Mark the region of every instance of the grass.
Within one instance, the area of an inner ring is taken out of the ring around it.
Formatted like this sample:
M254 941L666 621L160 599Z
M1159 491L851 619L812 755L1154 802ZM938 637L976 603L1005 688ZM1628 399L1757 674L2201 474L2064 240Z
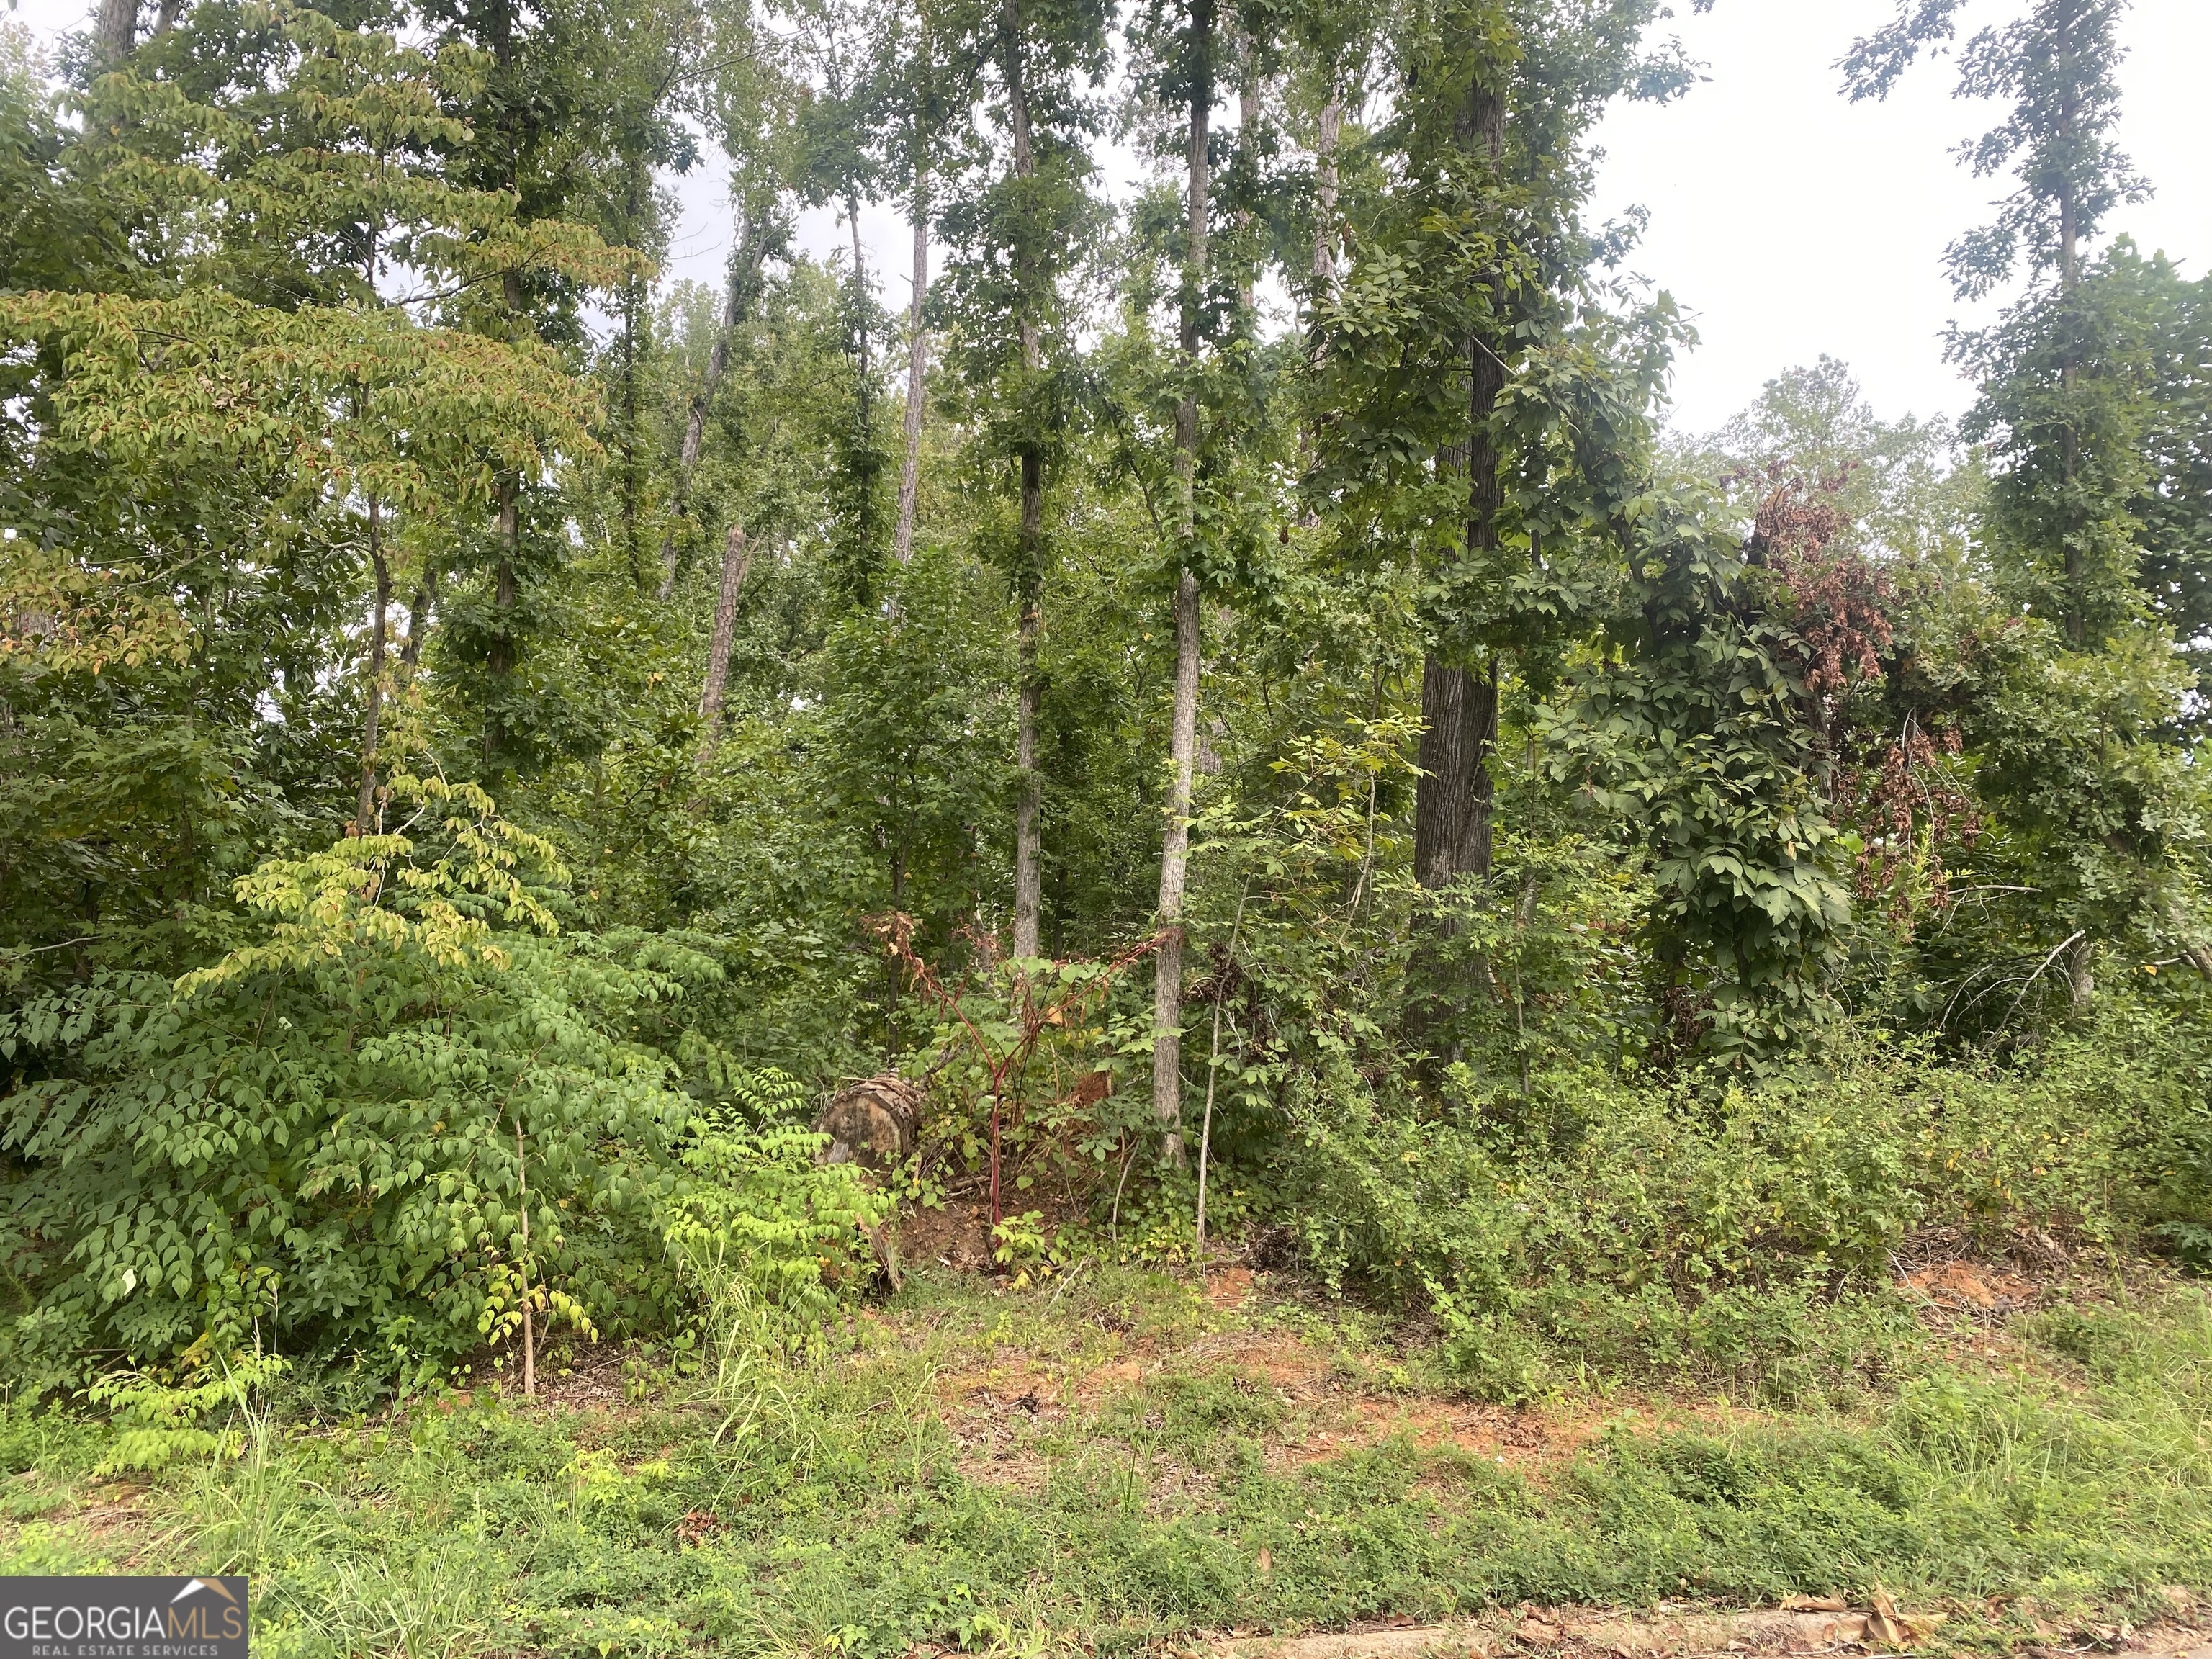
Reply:
M566 1399L525 1410L484 1389L337 1420L309 1394L248 1421L240 1457L123 1482L96 1474L107 1431L78 1416L15 1408L0 1417L0 1571L245 1571L256 1580L262 1654L904 1654L915 1649L1118 1654L1232 1628L1283 1630L1531 1603L1769 1603L1792 1594L1891 1592L1911 1607L1950 1610L1947 1642L1991 1645L2087 1619L2145 1619L2165 1586L2212 1587L2212 1307L2186 1285L2061 1297L2004 1321L1931 1316L1901 1340L1892 1308L1876 1381L1837 1365L1822 1389L1734 1399L1705 1389L1563 1385L1531 1408L1505 1411L1457 1395L1426 1348L1358 1316L1234 1275L1211 1293L1159 1274L1096 1266L1024 1292L950 1273L917 1275L896 1303L854 1319L836 1355L809 1367L744 1367L715 1395L674 1376L624 1395L605 1367L556 1381Z

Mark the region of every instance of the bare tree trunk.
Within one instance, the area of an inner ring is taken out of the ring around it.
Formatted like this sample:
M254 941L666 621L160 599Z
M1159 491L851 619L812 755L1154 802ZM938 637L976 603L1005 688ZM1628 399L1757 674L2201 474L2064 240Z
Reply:
M96 42L103 64L110 69L119 68L134 49L138 9L137 0L100 0L96 25Z
M728 534L721 566L720 586L700 709L703 725L701 751L702 763L711 761L719 743L737 605L749 567L750 550L743 526L732 526Z
M1042 458L1033 451L1022 456L1021 538L1025 568L1018 631L1018 699L1015 897L1012 953L1016 957L1034 957L1039 954L1042 893L1042 777L1038 767L1042 681L1038 661L1042 623L1040 570L1042 496Z
M1486 763L1497 738L1498 685L1494 664L1481 674L1445 664L1432 654L1425 660L1423 681L1424 732L1419 753L1423 777L1417 795L1414 872L1421 886L1433 890L1447 886L1460 874L1488 875L1491 863L1492 781Z
M368 504L368 550L374 578L374 616L368 653L368 669L359 775L356 823L358 833L363 836L378 832L374 818L378 756L389 612L392 587L391 570L381 544L380 506L373 495Z
M1019 559L1021 562L1018 656L1017 800L1013 955L1031 958L1039 953L1042 893L1042 779L1038 769L1042 686L1038 658L1042 630L1042 455L1033 439L1026 440L1019 457L1021 467ZM1023 65L1019 0L1007 0L1006 11L1006 78L1009 96L1015 176L1025 179L1034 176L1035 161ZM1019 326L1024 369L1033 374L1041 365L1041 338L1024 296ZM1017 249L1017 271L1026 277L1027 256Z
M1423 776L1416 787L1416 874L1423 887L1441 889L1462 873L1487 873L1491 786L1487 762L1496 723L1496 670L1492 664L1480 691L1465 669L1450 666L1432 653L1425 662L1423 708L1428 728L1422 743ZM1495 520L1502 501L1498 455L1488 424L1504 384L1503 369L1489 343L1472 333L1464 344L1469 375L1468 428L1465 447L1454 446L1438 458L1443 467L1464 470L1468 489L1463 551L1469 556L1496 545ZM1467 149L1482 148L1494 162L1502 152L1505 108L1503 95L1488 90L1474 82L1455 124L1455 138ZM1482 869L1472 862L1480 848Z
M1158 908L1163 933L1155 957L1153 1109L1163 1133L1163 1158L1179 1169L1185 1161L1180 1107L1180 1067L1185 937L1181 922L1188 876L1188 826L1192 793L1201 643L1200 595L1196 576L1188 567L1179 574L1174 601L1176 643L1176 662L1170 738L1170 782Z
M927 348L923 330L924 300L928 283L928 224L927 172L917 169L913 204L912 295L909 316L910 333L907 398L904 419L904 448L894 544L895 558L902 565L911 559L918 507L919 455L922 427Z
M1335 272L1336 209L1339 185L1337 156L1343 108L1334 88L1320 112L1316 154L1316 208L1312 268L1316 300L1333 286Z
M1156 986L1152 1090L1155 1116L1162 1129L1164 1158L1178 1168L1184 1159L1180 1109L1180 1069L1183 941L1181 922L1187 878L1188 824L1195 744L1201 646L1198 583L1193 566L1196 532L1195 472L1200 411L1194 385L1176 406L1175 465L1180 496L1177 535L1181 566L1175 596L1176 657L1170 736L1171 773L1158 908L1163 938L1155 958ZM1213 0L1193 0L1188 155L1187 255L1182 281L1179 343L1185 375L1196 375L1204 289L1207 273L1210 195L1209 120L1213 93L1212 61Z
M2094 970L2096 947L2093 940L2085 936L2073 951L2068 960L2069 987L2072 1012L2076 1018L2086 1016L2094 1003L2095 995Z

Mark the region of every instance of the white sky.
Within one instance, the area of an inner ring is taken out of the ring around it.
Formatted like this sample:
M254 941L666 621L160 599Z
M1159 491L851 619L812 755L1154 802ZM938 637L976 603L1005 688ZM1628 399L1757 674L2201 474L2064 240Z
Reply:
M1892 16L1894 0L1719 0L1713 12L1671 22L1710 78L1674 106L1621 107L1604 122L1597 216L1641 204L1652 217L1634 267L1693 314L1702 342L1678 367L1675 421L1692 431L1713 428L1749 401L1774 374L1828 353L1850 363L1881 414L1959 412L1972 393L1942 359L1939 335L1949 319L1975 320L1952 299L1939 263L1944 244L1986 216L2005 181L1973 179L1948 152L1990 124L1990 111L1953 100L1951 63L1920 64L1886 104L1847 105L1834 64L1853 40ZM2123 146L2158 190L2152 203L2119 210L2111 224L2200 275L2212 258L2212 111L2201 76L2212 55L2212 0L2136 0L2124 25ZM730 238L726 190L712 166L678 184L684 207L668 274L718 283ZM886 304L904 306L910 232L896 210L863 209L862 234ZM41 36L83 24L87 0L14 0L16 17ZM821 210L801 221L801 242L823 254L848 244L836 215ZM2018 15L2026 0L1976 0L1966 8L1966 30Z
M1994 124L1990 107L1953 100L1953 63L1919 63L1885 103L1847 104L1832 64L1862 36L1894 15L1894 0L1720 0L1710 15L1680 17L1674 26L1711 78L1674 106L1618 109L1603 125L1599 213L1641 203L1652 219L1634 266L1695 313L1703 342L1677 371L1676 421L1689 430L1711 428L1742 407L1776 372L1826 353L1850 363L1880 414L1960 412L1972 392L1942 360L1939 337L1948 320L1975 319L1953 300L1940 263L1942 248L1962 230L1985 221L2008 181L1975 179L1948 151ZM2202 75L2212 55L2212 0L2136 0L2124 23L2122 146L2158 191L2152 202L2117 210L2109 225L2202 275L2212 253L2212 112ZM1974 0L1961 34L2026 10L2020 0Z

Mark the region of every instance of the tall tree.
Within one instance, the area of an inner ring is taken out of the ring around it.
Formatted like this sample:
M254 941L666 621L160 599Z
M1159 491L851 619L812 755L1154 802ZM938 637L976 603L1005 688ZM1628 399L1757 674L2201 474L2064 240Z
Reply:
M1043 798L1040 738L1043 691L1041 656L1048 548L1044 523L1048 462L1066 437L1070 401L1061 362L1071 343L1064 283L1086 252L1083 232L1096 216L1088 186L1093 166L1085 141L1097 119L1081 84L1103 76L1106 17L1094 0L1006 0L983 23L996 76L994 115L1004 145L1002 170L988 169L944 216L948 238L960 252L947 274L964 376L987 405L985 434L1018 468L1018 526L1006 561L1017 611L1017 703L1012 948L1017 957L1036 956L1041 936Z
M2096 240L2115 209L2148 193L2116 143L2124 0L2039 0L2014 23L1988 25L1960 48L1958 95L2008 100L2004 118L1966 150L1978 176L2010 170L2016 185L1992 222L1952 242L1946 260L1961 296L1981 296L2017 278L2022 288L1995 325L1951 336L1951 354L1983 387L1963 430L1989 445L1994 469L1981 534L2014 629L2046 625L2055 648L2015 653L2008 684L1975 723L1981 781L2035 892L2051 961L2063 957L2077 1010L2093 999L2096 957L2124 939L2142 949L2202 949L2187 864L2200 844L2198 787L2175 747L2185 678L2143 592L2144 510L2170 525L2161 503L2204 497L2189 451L2158 435L2190 419L2190 378L2172 350L2173 284L2124 241L2100 251ZM1950 43L1964 0L1925 0L1852 50L1844 69L1850 97L1883 97L1917 56Z
M2022 289L1993 326L1952 334L1951 354L1981 385L1964 432L1988 444L1995 465L1982 531L1996 585L2019 626L2049 628L2055 648L2014 657L2010 683L1978 722L1981 784L2005 826L2066 964L2076 1008L2092 1000L2096 956L2122 939L2192 949L2186 863L2198 841L2196 783L2172 749L2184 685L2171 640L2153 624L2143 592L2145 526L2137 512L2171 493L2187 495L2188 454L2153 435L2172 424L2161 398L2185 386L2161 368L2162 283L2129 245L2097 246L2110 215L2148 192L2114 142L2124 0L2040 0L2013 23L1985 26L1959 49L1958 95L2006 101L2005 118L1964 151L1978 176L2009 171L2017 185L1991 223L1960 236L1946 254L1960 295L1979 298L2018 278ZM1966 0L1925 0L1855 47L1843 64L1852 98L1881 98L1922 52L1946 49ZM2160 465L2176 467L2175 490L2154 475Z
M1186 885L1202 649L1198 550L1200 349L1209 302L1212 198L1212 112L1216 96L1217 15L1214 0L1188 0L1172 31L1160 77L1164 89L1182 107L1185 171L1182 256L1176 297L1178 369L1182 389L1175 406L1176 552L1171 622L1176 647L1170 734L1170 771L1157 911L1162 938L1155 957L1152 1098L1166 1161L1178 1166L1184 1161L1180 1104L1184 939L1182 924Z
M1960 297L1979 299L2024 271L2028 289L1999 337L1954 335L1953 352L1989 383L2023 351L2022 331L2033 331L2055 376L2050 392L2004 423L2027 448L2018 465L2000 471L1996 514L2015 523L2007 540L2014 556L2055 565L2027 602L2051 613L2070 644L2079 648L2119 620L2132 576L2132 528L2125 515L2132 434L2099 429L2104 380L2097 332L2109 321L2083 294L2086 252L2114 207L2146 198L2148 188L2112 137L2119 113L2118 27L2127 0L2042 0L2012 24L1984 27L1960 48L1957 96L2009 101L2007 117L1964 150L1976 177L2012 172L2019 186L1999 204L1996 219L1954 240L1944 259ZM1919 0L1876 35L1857 41L1844 61L1847 92L1854 100L1884 97L1919 53L1949 43L1967 0ZM1978 422L1985 430L1999 423L1986 404Z
M1322 412L1320 464L1309 485L1315 501L1336 502L1346 551L1364 560L1413 549L1430 645L1423 664L1421 761L1414 815L1414 875L1438 901L1464 880L1486 880L1492 849L1492 757L1508 663L1553 650L1592 623L1577 549L1613 541L1612 514L1638 486L1635 422L1594 423L1575 405L1610 374L1611 353L1643 350L1615 333L1592 274L1607 252L1579 219L1589 189L1587 135L1606 102L1622 94L1662 100L1681 90L1688 73L1670 54L1644 55L1641 36L1656 8L1632 1L1597 9L1495 2L1416 7L1397 20L1395 49L1404 84L1384 143L1393 157L1348 216L1352 268L1318 308L1315 390ZM1419 959L1410 1035L1425 1042L1449 1005L1486 978L1466 952L1455 949L1443 905ZM1592 439L1600 431L1621 434L1625 452ZM1664 332L1663 306L1645 320Z
M920 498L921 438L926 410L928 341L926 322L931 238L939 176L972 161L971 105L982 64L972 0L921 0L919 4L884 6L872 103L886 150L882 167L886 175L902 182L912 235L905 404L893 553L901 564L912 557Z

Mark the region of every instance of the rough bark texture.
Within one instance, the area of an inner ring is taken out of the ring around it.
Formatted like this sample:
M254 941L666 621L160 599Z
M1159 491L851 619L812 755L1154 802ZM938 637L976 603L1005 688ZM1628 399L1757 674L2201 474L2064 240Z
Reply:
M1423 708L1427 727L1421 746L1422 769L1416 798L1416 874L1422 885L1433 890L1447 886L1460 874L1487 875L1492 786L1486 763L1495 738L1497 714L1494 664L1479 678L1432 653L1424 664ZM1503 368L1488 343L1472 333L1465 344L1470 386L1468 437L1464 447L1454 446L1439 457L1442 466L1463 469L1468 486L1464 548L1468 555L1496 546L1496 517L1502 502L1499 458L1487 426L1504 385ZM1455 123L1455 137L1462 148L1484 149L1494 162L1502 152L1504 117L1504 97L1475 83Z
M1425 727L1419 751L1424 776L1417 801L1415 852L1416 878L1425 889L1442 889L1460 874L1487 875L1491 861L1491 805L1492 781L1486 763L1497 737L1498 690L1494 668L1480 673L1445 664L1431 654L1425 663L1422 708Z
M1156 985L1153 1108L1163 1131L1163 1157L1178 1168L1185 1159L1180 1109L1180 1068L1184 943L1181 921L1188 874L1188 823L1193 779L1200 660L1200 609L1197 578L1187 568L1178 579L1174 604L1177 650L1170 745L1171 781L1158 902L1163 939L1155 957Z
M137 0L100 0L96 23L96 42L104 64L118 67L135 47L138 7Z
M722 561L720 586L700 708L702 722L702 759L711 759L718 745L738 602L749 567L750 549L744 527L733 525L728 533Z
M1194 392L1178 403L1176 423L1176 469L1179 489L1179 575L1174 599L1176 659L1170 734L1171 771L1158 908L1163 937L1155 961L1153 1104L1167 1162L1180 1166L1184 1157L1180 1108L1180 1068L1183 947L1181 921L1185 890L1200 677L1200 631L1198 582L1192 565L1196 538L1195 476L1199 410ZM1210 194L1209 153L1213 10L1212 0L1193 0L1191 93L1188 125L1187 249L1181 308L1180 347L1186 374L1195 373L1200 341L1200 314L1208 259Z
M927 173L917 173L913 208L912 295L909 315L909 344L903 452L893 555L902 565L911 559L918 507L919 456L922 426L927 348L921 322L928 278L928 222Z
M1425 659L1422 696L1425 725L1415 805L1415 871L1418 882L1428 890L1443 890L1462 876L1487 877L1491 865L1493 783L1488 763L1497 737L1498 684L1495 659L1474 672L1433 651ZM1504 383L1503 367L1490 343L1472 331L1464 343L1469 398L1467 439L1439 452L1439 469L1464 476L1467 488L1462 556L1496 549L1496 517L1502 501L1499 457L1488 425ZM1429 937L1415 957L1415 979L1422 988L1408 1006L1407 1038L1423 1045L1455 1000L1437 948L1451 930L1440 921L1428 923ZM1486 154L1493 164L1502 154L1505 110L1504 97L1476 80L1455 121L1455 141L1463 150Z

